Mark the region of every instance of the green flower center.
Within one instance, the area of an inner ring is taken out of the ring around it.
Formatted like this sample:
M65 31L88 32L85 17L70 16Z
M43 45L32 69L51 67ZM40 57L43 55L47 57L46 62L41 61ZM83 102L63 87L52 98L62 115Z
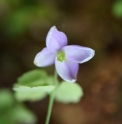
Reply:
M62 62L65 60L66 60L65 52L63 51L58 51L57 56L57 61Z

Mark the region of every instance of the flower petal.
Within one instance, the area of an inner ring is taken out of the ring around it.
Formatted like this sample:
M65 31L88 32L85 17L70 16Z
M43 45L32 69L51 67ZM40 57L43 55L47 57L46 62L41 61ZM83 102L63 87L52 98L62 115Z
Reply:
M46 38L46 45L48 49L52 51L56 51L67 45L67 37L64 33L57 30L56 26L53 26L49 31Z
M57 72L61 78L68 82L75 82L76 80L79 67L78 63L73 62L63 61L64 62L57 61L57 59L56 57L55 64Z
M95 51L93 49L86 47L84 47L76 45L68 45L70 46L66 46L62 49L65 51L66 57L68 59L75 62L79 63L83 63L88 61L95 55Z
M37 54L34 60L34 64L39 67L42 67L54 64L55 60L56 54L55 52L51 52L51 51L47 49L49 48L44 47L46 48L43 48L41 52L37 53Z

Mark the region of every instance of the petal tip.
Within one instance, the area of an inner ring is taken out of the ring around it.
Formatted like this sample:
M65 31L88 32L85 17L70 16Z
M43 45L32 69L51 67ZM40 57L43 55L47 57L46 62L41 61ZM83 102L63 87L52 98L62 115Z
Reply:
M34 59L33 63L37 66L39 67L40 66L39 62L35 59Z
M95 50L91 49L91 58L93 58L95 54Z
M48 34L52 35L51 34L52 32L56 30L57 30L56 26L52 26L49 31Z
M71 79L73 80L69 80L66 82L71 83L75 83L76 81L76 79Z
M83 60L81 63L84 63L90 60L94 57L95 53L95 50L94 50L90 48L91 52L90 50L90 56Z
M91 49L91 56L89 57L93 58L95 54L95 50Z
M51 29L57 29L57 27L56 26L52 26Z

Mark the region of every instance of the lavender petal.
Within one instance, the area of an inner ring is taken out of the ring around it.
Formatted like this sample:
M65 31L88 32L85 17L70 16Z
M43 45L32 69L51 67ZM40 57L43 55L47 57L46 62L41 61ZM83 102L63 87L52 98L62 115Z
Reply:
M49 50L53 51L57 51L61 49L63 47L67 45L67 37L64 33L57 30L56 26L55 26L51 27L51 28L48 33L46 39L46 45Z
M93 59L94 54L95 56L95 51L93 49L86 47L84 47L76 45L68 45L70 46L65 46L63 49L66 55L66 58L69 60L79 63L83 63L89 61L92 57Z
M64 62L57 61L57 58L55 61L55 65L58 75L64 80L71 83L76 81L77 77L77 72L78 74L79 67L78 63L73 62L63 61Z
M43 67L48 66L54 64L55 60L56 54L55 52L50 52L52 51L48 50L48 48L44 47L46 48L43 48L41 52L37 53L37 54L34 60L34 64L39 67Z

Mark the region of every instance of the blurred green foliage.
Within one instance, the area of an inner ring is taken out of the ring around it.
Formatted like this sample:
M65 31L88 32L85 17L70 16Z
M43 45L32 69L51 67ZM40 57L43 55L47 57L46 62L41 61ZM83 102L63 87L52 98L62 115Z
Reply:
M22 34L26 31L33 25L37 22L41 22L40 23L41 26L49 24L57 18L58 18L59 14L58 13L53 5L45 5L45 2L41 2L30 0L31 1L25 0L0 0L0 4L2 7L4 12L4 8L7 8L6 17L4 19L3 24L5 28L7 33L12 36Z
M114 15L117 17L122 17L122 0L116 0L113 5L113 6L112 10Z
M30 109L29 111L25 106L21 105L17 105L16 107L12 109L11 114L13 115L13 119L17 122L19 122L29 124L35 124L36 120L36 119L35 115L31 112L30 113Z
M12 92L8 91L10 90L5 89L1 89L0 92L0 124L16 124L20 123L27 124L35 124L36 122L36 118L34 114L23 105L19 103L15 100L13 95Z
M8 90L0 90L0 113L1 113L6 110L10 108L11 108L12 105L14 105L14 101L13 94Z
M12 34L20 34L27 30L31 24L33 24L36 20L40 20L40 23L44 23L42 24L48 23L48 19L50 20L52 13L52 11L55 15L55 12L53 12L53 9L49 8L48 9L44 7L38 6L28 6L21 8L18 10L14 11L9 15L7 20L5 24L7 27L9 33Z
M20 101L24 101L28 100L31 101L35 101L43 99L55 89L55 85L54 78L52 76L48 76L44 70L34 69L36 70L34 70L27 72L18 78L16 85L15 83L13 90L14 88L16 98ZM83 91L81 87L76 83L61 82L56 88L56 94L55 100L59 102L66 103L75 103L79 102L81 98L83 95Z

